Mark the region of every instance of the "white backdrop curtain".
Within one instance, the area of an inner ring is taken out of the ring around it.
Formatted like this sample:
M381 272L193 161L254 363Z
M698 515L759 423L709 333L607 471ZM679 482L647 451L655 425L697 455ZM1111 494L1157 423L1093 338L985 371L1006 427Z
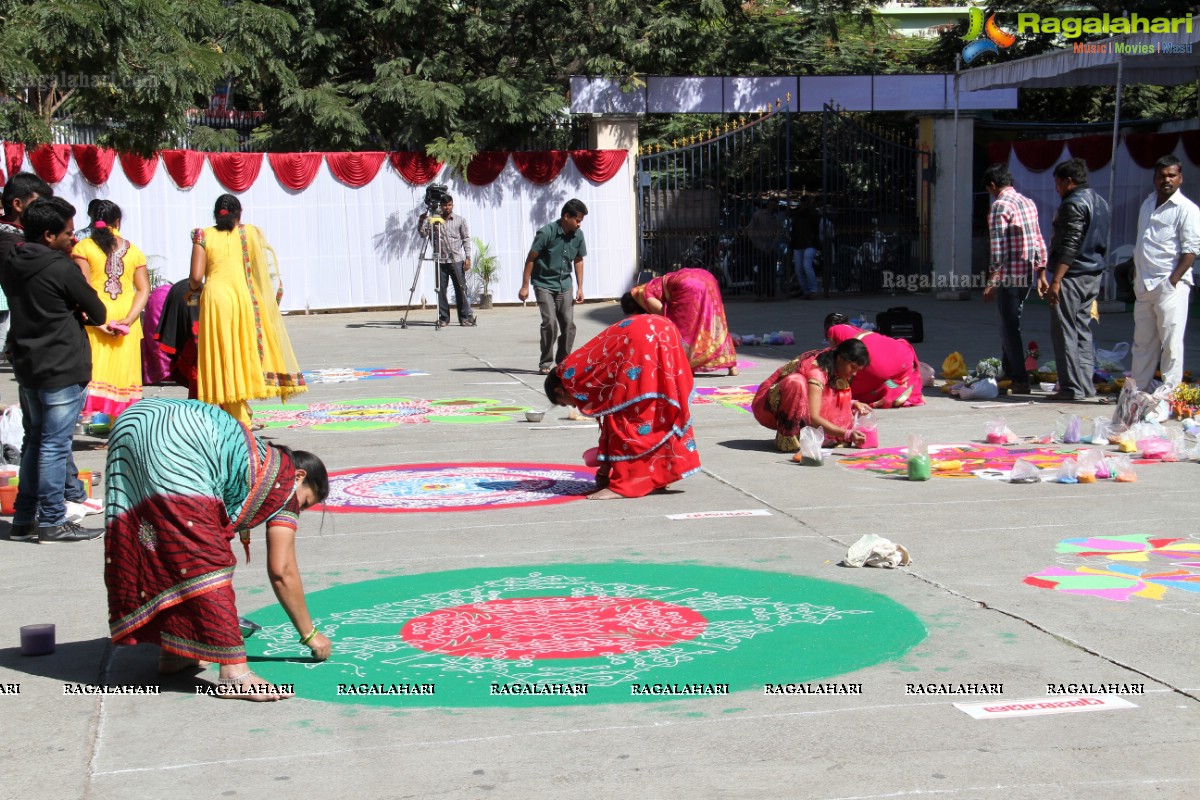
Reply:
M414 232L426 187L409 184L386 162L375 179L358 189L335 180L324 161L311 185L300 191L287 190L277 179L266 157L255 184L237 195L243 206L243 221L260 226L279 256L285 285L284 311L400 306L408 302L422 241ZM510 159L498 179L487 186L474 186L442 169L437 181L446 183L455 200L455 212L467 218L472 236L483 240L499 260L499 280L491 289L495 302L516 302L525 258L537 228L558 218L564 201L576 197L590 209L583 228L588 244L583 291L588 298L617 298L631 286L636 262L631 158L626 159L615 177L599 185L583 177L570 158L554 181L538 186L520 175ZM131 183L118 162L104 186L91 185L81 174L73 157L55 192L77 207L76 228L85 226L87 202L96 197L114 200L124 211L123 234L142 249L167 282L187 277L190 255L190 230L213 224L212 208L217 196L226 192L205 160L198 182L189 189L179 189L161 162L151 182L143 188ZM413 302L435 301L433 270L425 262Z
M1114 195L1110 200L1112 233L1111 246L1113 251L1124 245L1133 245L1136 239L1138 211L1145 198L1154 191L1152 180L1153 170L1137 166L1124 145L1116 149L1116 165ZM1051 241L1053 215L1061 201L1054 189L1053 167L1036 173L1022 164L1014 148L1010 151L1008 164L1013 176L1015 189L1032 200L1038 208L1040 227L1048 247ZM1174 155L1182 161L1184 181L1181 191L1192 200L1200 201L1200 164L1190 162L1181 142L1175 148ZM1089 174L1089 186L1107 199L1109 165ZM1065 147L1059 161L1071 158L1069 151Z

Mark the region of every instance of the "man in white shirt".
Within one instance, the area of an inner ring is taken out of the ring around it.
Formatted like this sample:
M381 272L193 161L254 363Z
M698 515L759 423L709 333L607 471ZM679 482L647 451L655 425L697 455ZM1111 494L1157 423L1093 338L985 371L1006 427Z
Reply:
M1157 368L1161 367L1163 384L1175 387L1182 381L1185 333L1194 259L1200 251L1200 209L1178 190L1183 180L1180 159L1168 154L1155 163L1153 181L1157 192L1147 197L1141 206L1138 219L1138 236L1134 252L1136 275L1134 282L1136 298L1134 313L1135 330L1131 374L1140 389L1149 390Z

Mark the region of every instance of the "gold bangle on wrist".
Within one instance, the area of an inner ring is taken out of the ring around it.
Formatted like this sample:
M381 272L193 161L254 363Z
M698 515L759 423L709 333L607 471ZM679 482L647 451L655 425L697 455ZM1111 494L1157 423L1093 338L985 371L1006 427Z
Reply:
M307 646L314 636L318 633L318 629L314 626L312 630L305 636L300 639L300 643Z

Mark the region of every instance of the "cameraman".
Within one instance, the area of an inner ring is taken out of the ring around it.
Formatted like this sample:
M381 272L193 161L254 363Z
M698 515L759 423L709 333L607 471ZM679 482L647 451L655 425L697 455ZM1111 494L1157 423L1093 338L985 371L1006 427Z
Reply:
M435 327L439 329L449 324L449 306L447 296L447 277L453 285L456 297L458 322L462 326L475 326L477 321L470 307L465 284L465 272L471 268L470 249L470 238L467 221L463 217L453 214L454 200L449 194L443 194L440 206L440 215L444 221L437 226L438 233L433 242L434 256L440 275L438 281L438 319ZM432 226L426 212L420 215L418 222L418 233L423 238L429 238Z

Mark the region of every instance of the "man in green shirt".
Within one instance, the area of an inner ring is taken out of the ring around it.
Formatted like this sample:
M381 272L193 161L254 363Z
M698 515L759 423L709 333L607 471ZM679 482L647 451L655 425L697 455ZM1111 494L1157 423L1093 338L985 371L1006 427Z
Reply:
M583 283L584 258L587 253L584 235L580 228L588 211L583 202L572 198L564 206L559 220L548 224L538 230L524 266L523 281L518 297L522 301L527 301L531 281L541 315L541 347L539 374L548 374L553 366L563 361L572 350L576 329L573 320L573 304L584 302ZM572 298L572 269L576 288Z

